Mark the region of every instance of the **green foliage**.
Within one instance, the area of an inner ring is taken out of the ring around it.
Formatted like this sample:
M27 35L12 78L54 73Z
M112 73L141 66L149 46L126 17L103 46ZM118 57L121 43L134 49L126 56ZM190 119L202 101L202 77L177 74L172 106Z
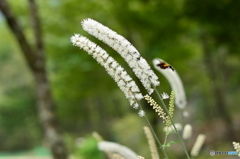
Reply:
M6 28L0 25L1 29L0 36L5 38L0 42L0 82L0 134L0 147L1 151L16 151L29 149L41 143L41 139L42 137L40 125L38 119L37 109L35 105L35 101L32 78L30 72L26 67L25 61L22 58L21 54L16 46L16 42Z
M231 49L231 53L235 53L239 51L239 49L238 44L240 39L239 34L240 23L238 19L239 19L240 14L239 9L240 1L236 0L224 0L220 1L208 0L198 1L186 0L184 8L186 15L195 21L196 21L200 23L202 28L207 30L212 37L215 42L215 46L223 45L227 45L231 47L228 48Z
M83 139L78 144L76 151L75 150L74 155L76 158L83 159L103 159L104 157L104 156L103 152L99 151L98 149L97 142L94 138L89 136L90 137L87 137Z
M179 143L179 141L175 140L176 141L171 141L165 144L166 145L161 145L164 147L162 148L169 147L173 144L175 143Z

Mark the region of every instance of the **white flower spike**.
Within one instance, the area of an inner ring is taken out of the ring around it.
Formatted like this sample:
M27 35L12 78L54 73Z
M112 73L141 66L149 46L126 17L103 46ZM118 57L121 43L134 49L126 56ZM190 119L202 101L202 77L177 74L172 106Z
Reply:
M130 149L124 146L117 143L104 141L102 141L98 143L98 146L99 150L106 152L109 152L116 153L122 156L127 159L137 159L137 154Z
M129 98L130 104L133 107L138 109L139 105L136 100L141 100L144 96L141 94L139 89L135 82L132 79L122 67L110 56L108 54L106 51L85 37L82 36L78 34L75 34L75 35L71 37L71 41L75 47L76 46L77 46L88 52L88 54L92 55L95 60L101 65L104 67L107 72L114 80L125 95L128 100Z
M105 43L111 47L120 54L132 69L135 74L140 80L143 85L150 95L154 90L154 88L160 84L158 80L158 78L144 58L142 58L140 54L132 44L122 36L118 34L114 31L94 20L90 19L86 19L82 21L82 23L83 29L89 33Z
M176 70L173 71L172 69L162 69L157 66L160 62L165 60L155 58L157 59L155 59L153 60L153 64L155 68L156 69L166 77L170 84L172 89L175 93L175 102L176 106L180 109L184 109L185 108L187 103L186 101L186 97L183 85L181 80Z
M196 140L196 142L195 142L193 147L191 151L191 156L195 157L198 156L199 152L201 149L203 145L206 138L206 135L202 134L199 134Z
M182 138L185 139L185 140L190 138L192 134L192 126L190 124L186 124L184 127L183 131L183 135Z

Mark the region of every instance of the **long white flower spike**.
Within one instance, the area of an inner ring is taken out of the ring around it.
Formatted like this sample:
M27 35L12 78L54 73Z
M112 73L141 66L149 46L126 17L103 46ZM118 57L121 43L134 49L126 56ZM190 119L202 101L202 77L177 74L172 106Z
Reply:
M121 55L132 69L135 74L140 80L143 85L150 95L154 90L154 88L160 84L158 80L158 78L149 65L145 59L141 57L140 53L137 50L131 43L122 36L118 34L114 31L94 20L90 19L86 19L82 21L82 23L83 29L89 33L105 43L111 47Z
M155 68L156 69L166 77L169 82L171 86L172 90L174 90L175 94L175 103L178 108L183 109L185 108L187 103L186 101L186 97L183 85L181 80L178 74L175 69L174 71L170 69L162 69L157 66L157 64L161 63L159 62L164 60L157 58L156 58L153 60L153 64Z
M113 142L102 141L98 143L98 146L99 150L106 152L109 152L116 153L122 156L127 159L137 159L137 154L128 148L124 146Z
M130 105L134 107L134 108L138 108L139 106L137 100L141 100L144 96L141 94L139 89L135 82L132 79L127 73L124 69L124 68L119 65L106 51L85 37L82 36L78 34L75 34L75 35L71 37L71 41L75 47L76 46L77 46L89 53L88 54L93 56L93 57L98 63L104 67L107 72L115 81L126 97L130 101Z
M191 156L195 157L198 156L199 152L201 149L203 145L206 138L206 135L202 134L199 134L196 140L196 142L195 142L193 147L191 151Z

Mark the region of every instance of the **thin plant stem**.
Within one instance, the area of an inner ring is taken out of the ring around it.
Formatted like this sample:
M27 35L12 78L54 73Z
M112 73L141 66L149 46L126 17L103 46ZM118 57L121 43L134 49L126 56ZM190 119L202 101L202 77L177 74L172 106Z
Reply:
M165 145L167 140L168 134L167 132L165 136L164 145Z
M167 115L168 115L171 122L174 128L175 132L176 132L179 139L184 149L184 151L188 159L192 159L191 158L189 155L185 145L184 144L182 139L177 129L176 128L174 123L172 119L166 106L160 95L160 94L156 88L155 87L155 92L156 92L158 97L159 97L162 104L165 110Z
M156 141L160 147L160 148L162 151L166 159L170 159L169 158L164 148L158 138L157 135L156 135L154 130L153 129L153 128L150 123L146 115L146 113L144 116L148 124L148 125L150 128ZM143 109L140 103L138 102L141 109L142 111Z

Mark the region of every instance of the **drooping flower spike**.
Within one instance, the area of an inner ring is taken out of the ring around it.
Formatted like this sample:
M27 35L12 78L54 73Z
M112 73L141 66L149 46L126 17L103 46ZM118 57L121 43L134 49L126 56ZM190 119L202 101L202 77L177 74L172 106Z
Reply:
M132 107L137 108L139 107L137 100L141 100L143 97L137 85L136 84L123 68L103 49L85 37L82 36L78 34L75 34L75 35L71 37L71 41L75 47L76 46L77 46L86 51L90 55L92 55L95 60L101 65L104 67L107 72L114 80L125 95L128 100L129 98L130 104Z
M157 58L153 60L153 64L155 68L156 69L166 77L169 82L171 86L172 90L174 90L175 94L175 103L178 108L183 109L185 108L187 103L186 101L186 97L183 85L181 80L176 70L173 71L172 69L162 69L157 66L160 62L164 60L160 59Z
M137 154L133 151L127 147L119 144L117 143L105 141L102 141L98 143L98 149L105 152L116 153L123 157L123 158L130 159L135 159L137 158Z
M120 54L132 69L135 74L140 80L143 85L150 95L154 90L154 88L160 84L158 80L158 78L149 65L145 59L141 57L140 53L137 50L131 43L122 36L118 34L114 31L94 20L90 19L86 19L82 21L82 23L83 29L89 33L105 43L111 47Z

